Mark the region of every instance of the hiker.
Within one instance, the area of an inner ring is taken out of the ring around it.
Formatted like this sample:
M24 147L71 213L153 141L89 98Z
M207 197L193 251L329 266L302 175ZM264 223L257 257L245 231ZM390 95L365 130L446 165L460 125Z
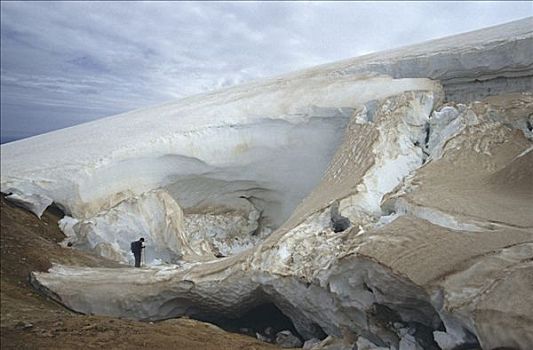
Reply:
M351 224L350 220L346 217L342 216L339 212L339 202L338 200L334 202L333 202L331 206L331 221L330 219L332 229L336 233L344 231L349 228Z
M141 258L142 250L143 249L145 248L144 243L144 238L141 237L138 241L135 241L131 243L131 250L134 255L135 261L135 267L140 267Z

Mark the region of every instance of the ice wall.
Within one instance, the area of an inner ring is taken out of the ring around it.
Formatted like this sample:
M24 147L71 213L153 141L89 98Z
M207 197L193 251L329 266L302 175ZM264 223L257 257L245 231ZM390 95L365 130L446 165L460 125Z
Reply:
M343 140L320 183L303 201L284 225L246 252L215 261L140 269L124 268L87 268L55 266L47 273L32 273L31 283L43 293L80 312L153 320L186 315L203 319L209 316L239 317L261 303L274 303L291 321L304 340L328 335L351 348L363 338L383 349L531 348L533 323L529 283L533 265L533 221L529 204L533 197L533 176L531 142L524 131L506 126L511 110L515 121L526 120L533 110L533 96L529 93L502 97L509 108L497 115L492 104L481 103L434 108L440 103L438 91L408 91L370 103L358 110L347 125ZM350 218L353 226L342 232L333 232L331 225L332 200L340 202L340 213ZM393 218L376 218L393 210Z

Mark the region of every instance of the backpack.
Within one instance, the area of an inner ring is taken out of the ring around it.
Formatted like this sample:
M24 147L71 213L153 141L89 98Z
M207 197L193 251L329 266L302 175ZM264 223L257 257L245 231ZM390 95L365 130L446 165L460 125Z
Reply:
M135 250L136 245L136 241L132 241L134 242L131 242L130 246L131 252L135 252L136 248Z

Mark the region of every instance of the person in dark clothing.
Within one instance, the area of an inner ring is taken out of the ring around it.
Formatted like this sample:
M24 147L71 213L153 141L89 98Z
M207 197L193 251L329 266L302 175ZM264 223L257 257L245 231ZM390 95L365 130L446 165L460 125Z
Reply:
M339 212L339 202L338 200L331 204L331 226L334 232L336 233L344 231L348 229L351 225L351 224L350 220L346 217L342 216Z
M144 249L144 238L141 237L138 241L135 241L131 243L131 250L134 255L135 261L135 267L140 267L142 249Z

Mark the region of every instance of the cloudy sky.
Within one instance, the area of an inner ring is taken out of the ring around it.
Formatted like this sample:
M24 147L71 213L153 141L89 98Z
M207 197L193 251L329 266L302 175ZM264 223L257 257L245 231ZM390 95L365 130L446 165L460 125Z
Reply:
M507 22L533 15L533 2L304 2L7 2L1 1L1 132L2 142L33 135L138 108L262 77L277 75L293 70Z

